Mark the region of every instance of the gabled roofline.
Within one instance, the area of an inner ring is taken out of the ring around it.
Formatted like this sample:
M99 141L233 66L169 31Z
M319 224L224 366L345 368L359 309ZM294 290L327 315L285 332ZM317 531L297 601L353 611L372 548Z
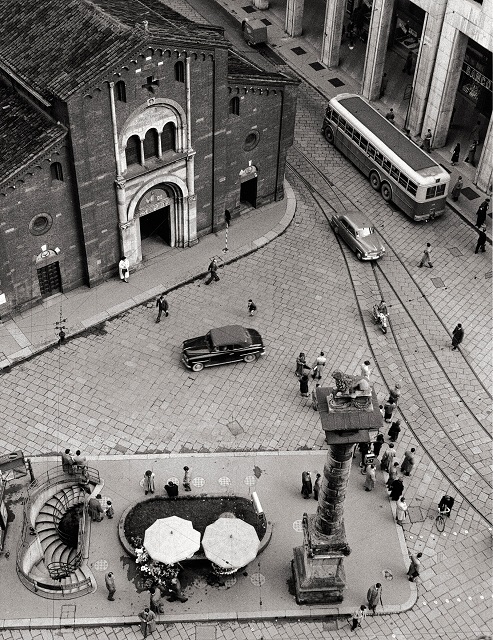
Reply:
M12 69L8 64L1 60L0 61L0 69L4 71L7 76L11 78L28 93L38 100L46 107L51 107L51 104L44 98L34 89L29 85L15 72Z

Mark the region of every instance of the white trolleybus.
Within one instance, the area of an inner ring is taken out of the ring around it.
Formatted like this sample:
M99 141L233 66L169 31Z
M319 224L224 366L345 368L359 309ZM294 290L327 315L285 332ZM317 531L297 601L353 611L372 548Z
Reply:
M384 200L393 203L416 221L427 221L444 214L450 174L384 117L359 96L351 94L341 94L329 101L324 119L322 132L328 142L334 145L356 165L369 179L371 185L376 191L380 191Z

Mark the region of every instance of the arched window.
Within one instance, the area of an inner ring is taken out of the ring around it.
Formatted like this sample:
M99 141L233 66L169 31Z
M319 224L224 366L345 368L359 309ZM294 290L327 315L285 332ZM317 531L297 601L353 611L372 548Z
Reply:
M170 122L165 125L163 130L161 134L161 145L162 153L169 151L175 151L175 125Z
M50 165L51 180L53 184L54 181L58 181L62 182L64 181L63 174L62 166L59 162L55 162Z
M155 157L159 157L158 144L158 134L157 130L153 128L147 131L144 141L144 159Z
M133 164L141 164L140 151L140 140L137 135L133 135L128 139L126 148L125 152L126 156L126 161L127 167Z
M117 100L126 103L126 86L124 81L121 80L116 83L115 87L116 91L116 96Z
M235 96L230 100L229 105L229 114L239 116L240 110L240 100L238 96Z
M185 74L184 63L181 61L179 61L175 63L175 81L183 83L185 78Z

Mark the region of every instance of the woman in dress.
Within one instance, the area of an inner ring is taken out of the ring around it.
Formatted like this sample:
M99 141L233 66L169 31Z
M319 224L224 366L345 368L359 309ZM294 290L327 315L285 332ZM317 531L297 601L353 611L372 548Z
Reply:
M118 265L120 279L125 282L128 283L129 271L129 259L124 256L123 255Z
M460 143L458 142L455 147L453 151L453 156L452 154L451 162L452 166L456 165L459 160L461 148Z
M373 444L373 451L376 457L379 457L380 452L382 447L384 443L384 438L383 434L378 434L374 443Z
M366 473L366 479L364 484L365 490L366 491L372 491L375 485L376 473L375 466L372 464L368 466Z
M295 375L300 378L301 378L304 372L304 369L308 369L310 368L306 363L306 357L305 355L302 351L297 358L296 361L296 366Z
M391 441L392 442L396 442L398 438L401 429L400 426L400 421L398 418L396 421L392 422L391 426L388 431L388 435Z
M303 397L308 397L309 395L309 380L308 375L304 374L303 374L300 381L300 392Z
M408 505L406 504L404 496L401 496L398 501L396 507L396 523L402 526L408 509Z
M462 176L459 176L451 192L452 200L456 202L457 201L458 201L460 195L463 188L463 181Z

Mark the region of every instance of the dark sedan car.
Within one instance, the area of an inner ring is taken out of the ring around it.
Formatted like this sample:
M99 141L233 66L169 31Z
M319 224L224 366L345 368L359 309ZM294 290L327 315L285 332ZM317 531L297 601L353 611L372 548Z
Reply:
M237 325L229 325L223 327L212 329L205 335L184 341L182 349L182 361L186 367L195 371L200 371L205 367L216 366L241 361L252 362L265 352L261 336L255 329L247 328Z
M374 260L383 256L385 252L385 248L370 220L365 215L358 211L347 211L341 215L333 215L330 221L331 226L336 234L354 251L358 260Z

